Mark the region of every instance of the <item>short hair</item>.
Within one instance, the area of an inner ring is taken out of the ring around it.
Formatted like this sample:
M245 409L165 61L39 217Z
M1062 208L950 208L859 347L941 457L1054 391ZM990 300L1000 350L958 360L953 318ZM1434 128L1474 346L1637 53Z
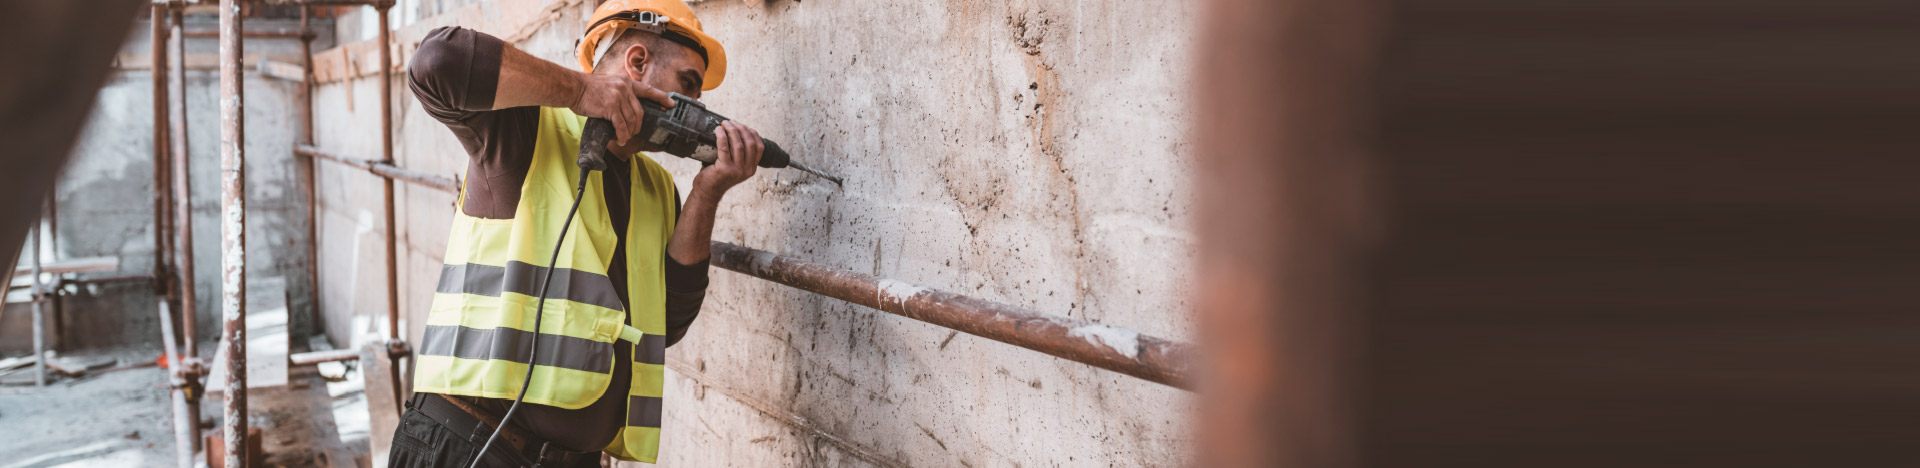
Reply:
M642 45L650 52L649 61L664 61L677 59L690 52L690 48L653 33L636 28L631 28L624 30L608 49L606 55L600 58L594 69L596 73L616 68L606 67L610 60L619 60L624 50L634 44Z

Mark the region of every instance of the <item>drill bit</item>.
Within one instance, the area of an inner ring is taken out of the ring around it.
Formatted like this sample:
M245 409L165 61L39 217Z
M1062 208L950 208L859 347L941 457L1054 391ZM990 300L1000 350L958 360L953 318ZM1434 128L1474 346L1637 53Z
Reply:
M820 177L828 180L836 184L836 186L843 186L843 182L840 178L827 174L804 165L796 161L789 160L788 166Z

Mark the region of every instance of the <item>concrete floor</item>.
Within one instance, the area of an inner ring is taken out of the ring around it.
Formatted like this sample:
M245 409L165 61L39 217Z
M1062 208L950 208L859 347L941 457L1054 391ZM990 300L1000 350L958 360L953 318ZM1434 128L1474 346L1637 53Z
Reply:
M0 387L0 440L1 468L172 466L176 456L165 370L149 367L97 374L77 379L60 379L46 387ZM315 372L295 373L287 387L250 390L250 424L264 429L265 467L368 467L364 400L354 379L330 384ZM71 356L112 356L122 365L152 360L158 354L150 349L67 354ZM219 421L219 400L208 400L202 407L202 419L215 429Z

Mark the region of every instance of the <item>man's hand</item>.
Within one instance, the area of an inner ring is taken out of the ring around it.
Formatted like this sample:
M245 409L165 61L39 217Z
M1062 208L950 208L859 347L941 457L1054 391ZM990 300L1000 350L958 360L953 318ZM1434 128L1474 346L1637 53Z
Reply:
M754 130L734 121L725 121L715 131L717 156L713 165L702 168L695 178L693 188L717 199L729 189L753 176L756 171L764 149L762 137Z
M615 140L610 143L609 149L626 146L628 140L640 131L644 114L639 99L644 98L654 101L665 107L671 108L674 104L671 98L664 92L645 84L620 75L597 74L580 74L580 94L569 107L577 114L592 117L604 118L611 121L615 129Z
M726 191L754 175L764 148L763 141L756 131L733 121L722 122L715 132L717 157L714 164L702 168L695 177L692 190L681 209L680 216L668 245L668 255L680 265L694 265L709 258L711 234L719 201Z

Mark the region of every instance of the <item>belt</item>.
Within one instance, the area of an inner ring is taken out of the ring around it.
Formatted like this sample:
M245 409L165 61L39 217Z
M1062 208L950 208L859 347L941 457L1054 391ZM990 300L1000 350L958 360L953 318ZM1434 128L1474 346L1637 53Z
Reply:
M497 417L453 397L417 391L406 407L426 415L469 440L478 451L499 424ZM570 450L555 443L538 439L509 426L500 431L499 442L504 442L516 456L519 462L529 466L545 468L599 467L600 452L582 452Z

